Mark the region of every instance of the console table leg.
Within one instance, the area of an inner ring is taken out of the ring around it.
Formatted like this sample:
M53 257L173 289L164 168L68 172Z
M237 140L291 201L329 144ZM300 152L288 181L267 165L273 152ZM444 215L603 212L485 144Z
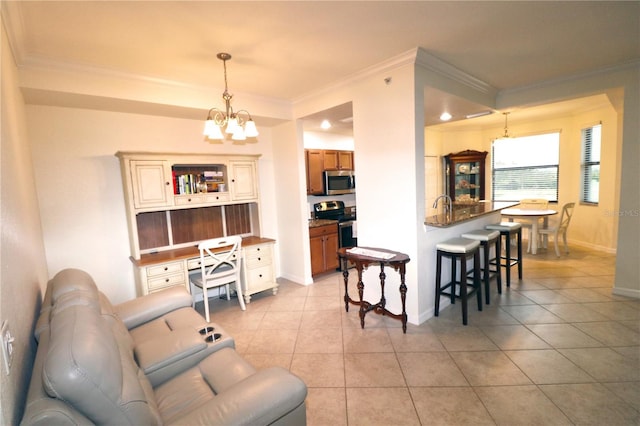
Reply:
M359 296L360 307L359 312L361 326L364 330L364 325L365 311L364 307L365 303L363 303L364 284L362 280L362 274L363 268L359 263L356 265L358 274L358 281L357 285Z
M349 301L350 299L348 293L348 280L349 274L347 266L348 261L346 259L342 259L341 261L343 265L343 273L342 273L344 280L345 291L344 295L345 311L348 312L349 310Z
M404 264L400 266L400 273L401 283L399 289L401 297L402 307L402 320L401 318L402 323L403 333L407 334L406 333L407 324L406 303L406 299L407 287L405 283L405 268Z
M381 298L379 304L383 316L385 313L386 300L385 297L385 283L386 275L384 271L384 263L380 262L380 272L379 276L381 287Z

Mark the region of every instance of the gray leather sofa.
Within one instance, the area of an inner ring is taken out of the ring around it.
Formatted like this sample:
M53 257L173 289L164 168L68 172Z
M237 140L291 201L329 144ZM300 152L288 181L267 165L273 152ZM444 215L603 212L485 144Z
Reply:
M299 378L284 369L275 367L257 371L235 351L233 339L217 324L207 323L191 306L191 297L184 288L173 288L114 306L97 288L91 277L81 270L67 269L59 273L49 282L35 331L38 346L22 425L87 424L141 425L306 425L306 386Z

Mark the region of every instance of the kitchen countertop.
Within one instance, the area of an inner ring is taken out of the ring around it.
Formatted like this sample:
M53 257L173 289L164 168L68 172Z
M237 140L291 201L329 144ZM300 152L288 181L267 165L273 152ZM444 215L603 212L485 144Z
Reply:
M491 213L520 204L517 202L505 202L481 201L476 204L470 205L453 205L453 211L449 214L444 214L444 212L436 215L430 216L425 219L425 225L435 227L448 227Z
M327 225L336 224L338 223L338 220L326 219L310 219L309 222L309 228L318 227Z

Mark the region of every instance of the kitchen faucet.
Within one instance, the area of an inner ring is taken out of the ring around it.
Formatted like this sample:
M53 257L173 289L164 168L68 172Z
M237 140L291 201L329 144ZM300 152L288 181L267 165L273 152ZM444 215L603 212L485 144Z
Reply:
M438 196L434 202L432 207L437 210L438 203L440 199L445 199L444 207L444 211L447 216L450 213L452 205L452 201L450 196L446 194L445 194Z

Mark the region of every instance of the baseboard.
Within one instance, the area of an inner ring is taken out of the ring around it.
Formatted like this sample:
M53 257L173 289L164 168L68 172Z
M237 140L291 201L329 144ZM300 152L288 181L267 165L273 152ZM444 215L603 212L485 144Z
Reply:
M298 284L304 285L308 285L313 284L313 281L307 282L306 283L304 277L297 276L289 274L284 273L276 279L277 283L280 279L284 279Z
M568 239L568 243L569 249L570 251L571 245L574 245L586 248L597 251L606 252L606 253L615 254L617 253L617 249L615 248L606 247L602 246L575 240Z
M612 294L620 296L630 297L631 298L640 299L640 290L636 289L632 289L615 287L612 290Z

